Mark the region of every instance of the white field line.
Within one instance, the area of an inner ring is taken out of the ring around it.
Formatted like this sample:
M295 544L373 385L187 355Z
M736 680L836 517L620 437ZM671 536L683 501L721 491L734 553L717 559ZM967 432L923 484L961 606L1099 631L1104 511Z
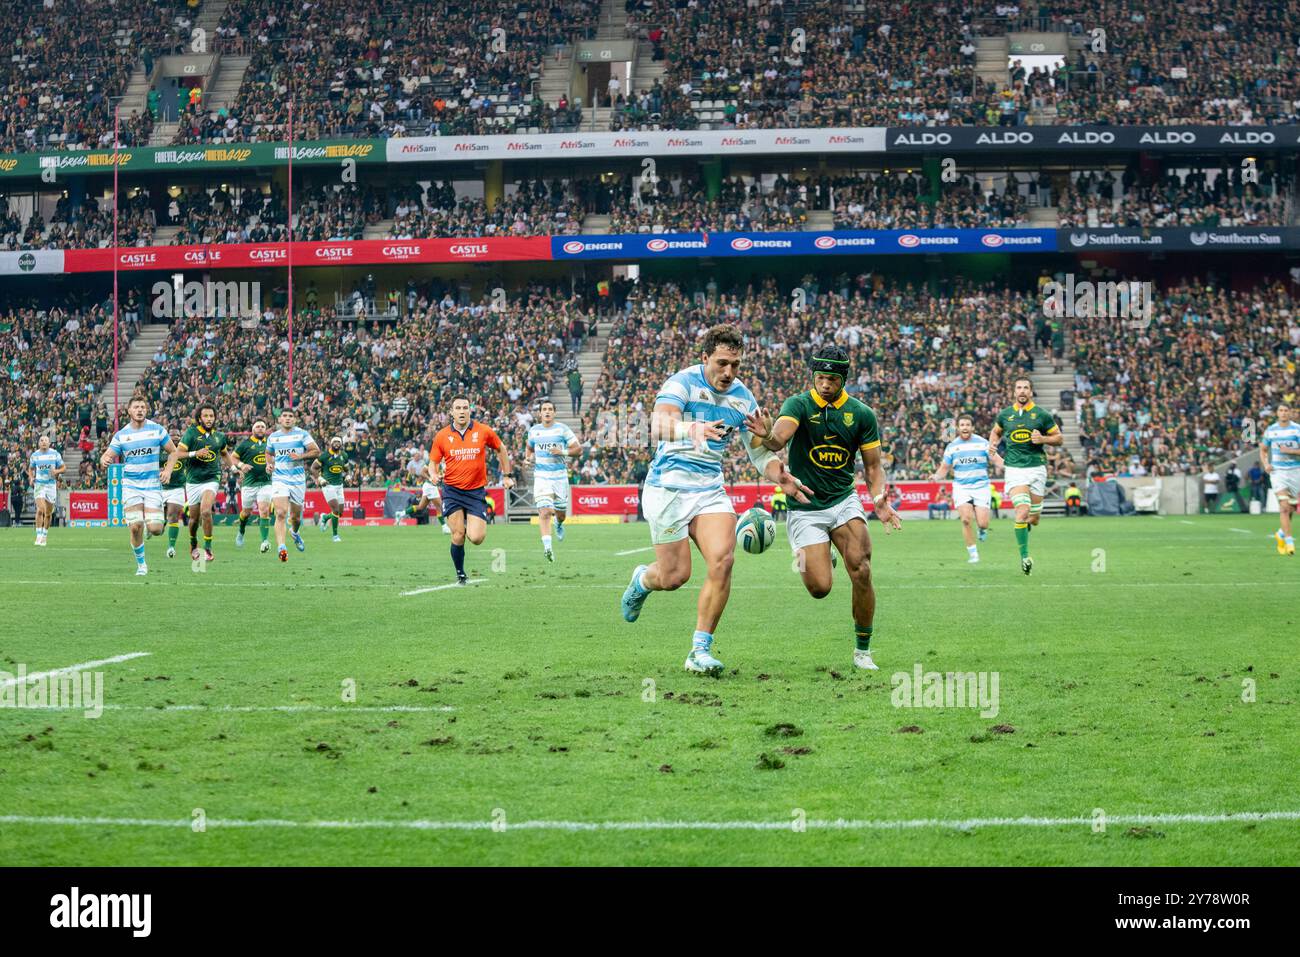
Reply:
M621 557L629 555L641 553L654 550L655 546L652 545L644 547L621 551L615 553L615 557Z
M106 704L103 710L127 711L149 713L183 712L282 713L344 713L348 712L377 713L401 712L408 713L452 712L456 709L451 706L408 706L404 705L372 706L281 705L273 706L252 706L185 704L176 704L156 706L138 705ZM84 707L70 705L65 707L46 707L30 709L42 711L85 711Z
M1250 530L1242 529L1234 527L1230 527L1229 530L1233 532L1244 534L1253 534Z
M99 666L122 662L151 655L147 652L135 652L99 660L91 661L62 668L43 672L28 673L20 677L12 677L0 683L0 688L12 687L24 682L28 682L38 679L75 673Z
M793 831L794 821L735 820L725 821L689 820L599 821L529 820L499 823L489 820L440 821L436 820L341 820L225 819L207 818L206 828L257 829L267 828L325 830L510 831L625 832L648 831ZM1023 816L956 819L867 820L855 819L809 819L802 823L807 829L892 831L913 830L949 830L966 831L981 828L1026 828L1093 827L1094 817L1041 817ZM1106 825L1123 826L1195 824L1206 825L1243 822L1300 821L1300 811L1269 811L1261 812L1114 815L1105 818ZM123 827L192 828L193 819L89 817L45 815L2 815L0 825L48 825L82 827Z
M452 582L443 585L420 588L402 592L401 595L406 596L418 595L452 588L461 587L458 582ZM469 579L468 584L472 585L488 581L484 578L477 579Z
M1182 524L1192 526L1190 525L1195 525L1195 523L1189 520L1180 520L1181 525Z

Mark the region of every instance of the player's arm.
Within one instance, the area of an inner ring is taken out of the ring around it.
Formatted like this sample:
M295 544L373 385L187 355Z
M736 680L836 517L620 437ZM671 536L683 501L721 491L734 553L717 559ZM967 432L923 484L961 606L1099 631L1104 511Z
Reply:
M1265 474L1270 474L1272 470L1269 453L1270 439L1266 436L1261 442L1259 447L1258 454L1261 467Z
M565 454L569 457L580 457L582 450L581 444L576 437L570 439L565 449Z
M990 432L988 439L990 450L990 455L995 454L995 450L1001 442L1003 431L1001 424L996 421Z
M1040 430L1036 429L1031 433L1031 440L1034 444L1048 446L1061 446L1064 442L1064 436L1060 429L1053 425L1048 434L1043 434Z
M66 471L67 466L63 463L58 466L51 469L51 475L57 480L58 477Z
M991 444L988 452L989 462L999 469L1005 469L1005 460L999 455L994 447Z
M490 445L494 443L498 458L498 464L504 488L510 489L516 484L512 474L512 469L509 452L504 443L500 441L499 437L493 432L489 440Z
M685 422L682 415L683 407L670 402L658 401L654 407L651 422L651 441L674 441L689 440L698 447L711 439L721 438L723 434L721 428L722 420Z
M323 487L326 483L322 471L319 459L311 461L308 471L311 478L315 481L317 485Z
M867 483L877 517L888 533L891 529L901 529L901 520L887 499L887 482L882 463L880 443L876 442L863 447L861 451Z

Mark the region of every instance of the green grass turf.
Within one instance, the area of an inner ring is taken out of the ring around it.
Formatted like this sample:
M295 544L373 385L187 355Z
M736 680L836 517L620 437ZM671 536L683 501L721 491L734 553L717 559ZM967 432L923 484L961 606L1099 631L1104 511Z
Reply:
M980 565L967 567L957 522L912 522L888 538L876 526L877 674L854 671L847 578L821 603L805 595L783 536L765 556L737 555L732 596L714 649L729 669L718 681L681 671L695 618L695 586L651 597L638 624L621 621L618 601L633 566L650 554L614 555L649 544L646 526L570 526L553 565L544 563L534 526L494 527L468 562L480 585L403 597L402 591L451 581L448 540L433 527L344 529L342 544L306 527L307 552L283 565L218 529L215 563L202 576L149 542L150 577L136 580L124 530L53 530L48 549L33 548L29 529L0 531L0 668L42 670L144 650L150 657L104 666L106 713L93 721L76 712L0 709L0 815L73 817L81 823L0 823L10 864L1299 864L1300 821L1110 825L1100 834L1085 824L889 830L648 830L577 832L511 827L521 822L790 821L798 808L811 820L887 821L1156 814L1300 811L1300 651L1299 560L1275 554L1270 516L1045 520L1033 535L1034 577L1020 575L1010 521L995 522ZM998 672L1001 711L991 719L970 708L894 708L890 677L918 663L928 671ZM198 807L213 821L487 822L501 808L506 830L192 828L90 823L89 818L188 821ZM343 706L343 681L356 681L356 707L401 705L454 711L385 712L166 711L155 706ZM1255 702L1242 702L1243 678L1257 682ZM800 735L769 735L777 724L794 724ZM761 769L763 753L784 764Z

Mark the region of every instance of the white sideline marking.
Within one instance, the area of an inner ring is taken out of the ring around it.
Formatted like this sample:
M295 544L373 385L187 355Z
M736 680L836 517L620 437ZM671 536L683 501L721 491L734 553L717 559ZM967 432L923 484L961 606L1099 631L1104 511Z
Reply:
M150 655L148 652L135 652L104 659L92 661L43 672L29 673L21 677L13 677L0 683L0 687L6 688L25 682L43 678L71 674L102 665L117 663Z
M1191 521L1187 520L1180 520L1180 523L1186 525L1194 525L1195 523Z
M616 557L621 557L653 550L656 547L652 545L644 547L614 553Z
M1092 816L1064 817L1037 817L1024 816L957 819L871 820L825 819L804 821L808 829L833 830L872 830L887 831L936 829L964 831L984 827L1092 827L1095 822ZM678 820L605 821L528 820L506 824L505 830L562 831L792 831L792 821L702 821ZM347 820L223 819L207 818L207 828L353 829L491 831L495 822L488 820L441 821L433 820ZM1104 818L1108 825L1212 824L1272 821L1300 821L1300 811L1272 811L1262 812L1115 815ZM21 815L0 815L0 825L61 825L79 827L121 826L136 827L192 828L191 818L169 819Z
M401 596L411 596L453 588L461 587L458 582L454 582L441 585L421 588L402 592ZM484 578L468 579L468 584L476 584L488 581Z
M1248 530L1232 527L1230 527L1229 531L1245 534L1252 534L1252 532Z
M252 706L186 704L157 706L137 705L105 704L103 710L151 712L228 712L251 713L305 713L365 712L369 713L410 712L418 713L451 712L456 709L451 706L409 706L401 705L379 706L352 706L298 705ZM46 707L38 709L43 711L58 710L81 711L85 708L68 706L64 707Z

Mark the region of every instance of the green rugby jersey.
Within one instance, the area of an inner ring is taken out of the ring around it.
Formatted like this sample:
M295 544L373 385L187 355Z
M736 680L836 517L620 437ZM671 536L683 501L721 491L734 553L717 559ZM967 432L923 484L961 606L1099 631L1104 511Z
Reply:
M807 505L792 497L787 502L790 510L820 510L832 507L856 492L856 458L859 452L880 447L878 420L872 408L842 392L837 399L828 403L813 389L788 398L782 405L779 417L797 422L797 428L788 445L788 470L814 493Z
M186 460L181 457L173 469L168 482L162 487L166 489L183 489L186 483ZM160 448L160 470L165 467L169 459L168 453Z
M255 488L270 485L270 478L266 468L266 444L265 439L258 440L251 437L245 439L236 447L235 452L241 463L251 465L252 469L243 477L243 488Z
M1036 429L1046 436L1058 431L1055 420L1050 413L1030 401L1028 406L1021 408L1015 405L1001 410L995 418L995 424L1000 427L1006 442L1004 461L1006 468L1030 468L1045 465L1047 458L1044 446L1034 444L1031 439L1032 432Z
M188 484L199 484L219 481L221 472L220 453L227 448L228 444L225 434L216 430L209 431L197 425L191 425L182 436L180 444L196 455L186 463L186 476Z
M334 453L325 449L318 458L322 474L329 485L339 486L343 485L345 477L345 470L350 457L344 452Z

